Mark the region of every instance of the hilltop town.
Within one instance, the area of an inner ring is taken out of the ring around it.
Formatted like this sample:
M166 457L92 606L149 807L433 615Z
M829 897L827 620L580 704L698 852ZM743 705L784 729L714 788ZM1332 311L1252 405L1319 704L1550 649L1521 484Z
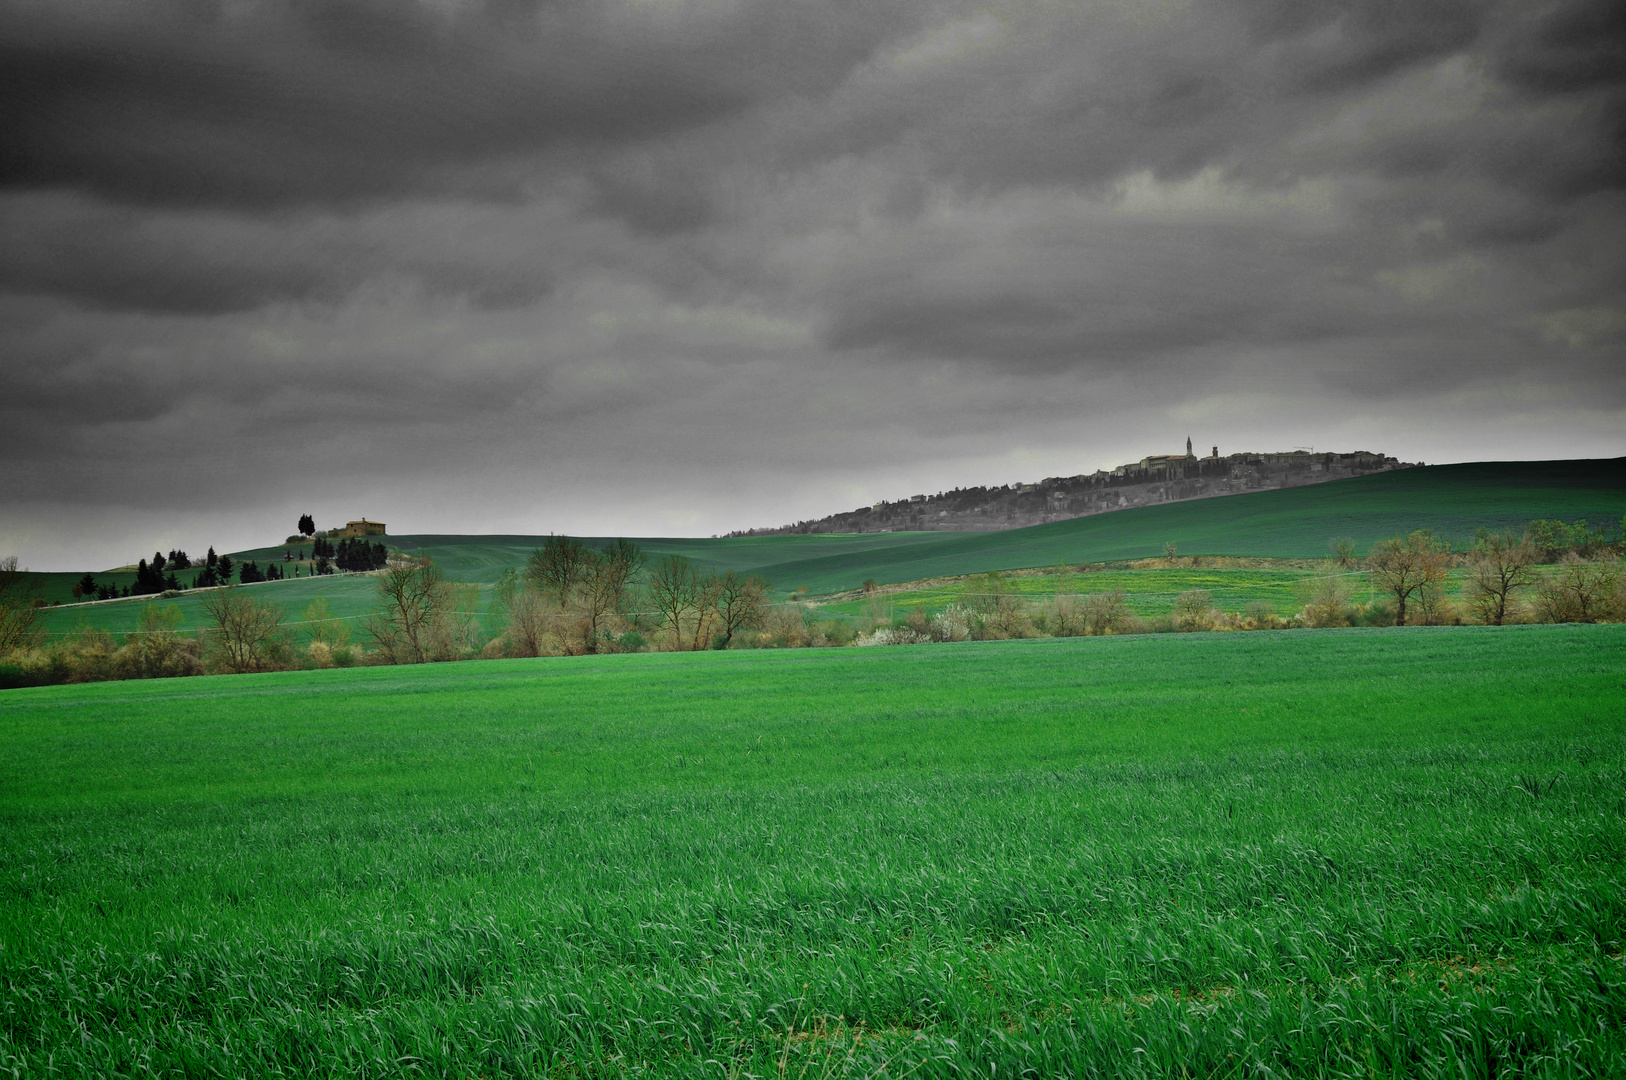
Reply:
M1345 453L1298 450L1266 453L1244 452L1221 456L1216 445L1206 457L1195 456L1189 436L1184 454L1154 455L1107 470L1012 485L960 488L932 495L922 494L784 526L735 532L731 536L907 531L990 531L1016 528L1138 506L1227 495L1263 489L1293 487L1414 466L1369 450Z

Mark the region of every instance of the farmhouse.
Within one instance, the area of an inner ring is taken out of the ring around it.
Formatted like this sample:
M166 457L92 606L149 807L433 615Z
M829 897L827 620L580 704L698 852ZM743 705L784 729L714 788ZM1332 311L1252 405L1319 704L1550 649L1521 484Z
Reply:
M386 528L385 523L371 522L364 518L358 521L350 521L338 535L342 538L349 538L369 536L381 536L385 534Z

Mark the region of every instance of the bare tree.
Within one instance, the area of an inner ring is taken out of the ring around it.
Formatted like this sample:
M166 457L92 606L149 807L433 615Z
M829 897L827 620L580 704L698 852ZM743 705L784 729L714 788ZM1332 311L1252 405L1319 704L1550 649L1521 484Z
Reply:
M1470 557L1467 593L1469 606L1481 621L1493 625L1503 625L1508 615L1513 593L1536 582L1537 576L1533 568L1539 554L1528 539L1514 533L1481 533Z
M998 571L969 578L962 593L962 602L976 617L977 637L997 639L1026 637L1031 635L1032 626L1023 598L1014 584Z
M524 587L516 591L507 610L508 622L507 635L511 654L528 657L547 655L557 643L550 644L549 640L555 613L549 611L546 600L532 588Z
M500 639L496 644L506 655L524 657L549 655L557 651L556 625L561 612L513 569L505 572L494 586L490 613L501 628Z
M721 581L714 575L696 576L696 595L694 607L694 619L689 648L696 651L707 649L712 641L712 634L719 620L718 603L718 592Z
M452 600L451 591L440 569L427 556L390 565L378 578L377 594L385 609L363 623L363 629L392 662L422 663L430 659L434 651L438 626L444 618Z
M1082 611L1085 633L1091 635L1104 635L1132 632L1136 627L1136 620L1129 607L1127 595L1120 589L1104 593L1087 595L1083 600Z
M439 596L440 604L429 626L428 658L435 661L454 660L466 657L475 648L480 631L475 610L479 600L479 586L448 581L443 583Z
M1619 572L1618 567L1608 563L1587 560L1573 553L1564 556L1554 572L1542 578L1537 587L1536 607L1539 617L1546 622L1596 622L1611 614Z
M1211 593L1207 590L1195 589L1181 592L1177 597L1171 616L1171 624L1176 631L1212 630L1218 623L1220 614L1214 605Z
M622 538L607 546L599 554L600 562L606 566L604 576L611 585L615 611L624 611L629 589L646 563L646 555L635 543Z
M214 624L210 637L211 647L221 665L231 672L242 673L268 668L281 640L281 611L272 604L257 602L235 588L219 588L205 594L201 606Z
M1414 622L1424 625L1448 625L1460 622L1460 617L1446 592L1446 574L1424 583L1413 596Z
M601 627L606 617L624 611L626 595L631 582L644 562L644 556L635 544L622 539L597 552L585 552L579 573L581 614L586 625L586 651L596 653Z
M682 650L685 646L684 623L692 616L698 617L703 593L701 581L689 561L681 555L671 554L659 561L649 574L646 590L664 626L671 631L675 647Z
M350 627L347 623L331 615L328 600L324 597L317 597L303 610L303 619L308 624L310 637L313 643L319 643L331 649L341 648L348 643L350 636Z
M0 655L35 643L39 638L39 628L44 616L44 609L35 582L18 569L17 556L0 557Z
M1434 538L1428 530L1417 530L1405 538L1397 537L1376 543L1367 559L1376 584L1395 599L1397 604L1396 626L1406 626L1407 604L1419 590L1440 584L1449 570L1449 546Z
M569 607L577 587L582 581L592 555L581 543L569 537L551 536L546 544L532 553L528 560L525 575L528 582L540 592L552 596L560 607Z
M730 569L721 578L715 578L712 590L719 629L723 637L724 648L731 643L736 633L743 629L759 627L767 610L769 586L765 580L755 575L742 577Z
M1356 562L1354 553L1355 549L1355 540L1347 536L1330 539L1329 545L1337 565L1342 568L1348 568L1354 566Z

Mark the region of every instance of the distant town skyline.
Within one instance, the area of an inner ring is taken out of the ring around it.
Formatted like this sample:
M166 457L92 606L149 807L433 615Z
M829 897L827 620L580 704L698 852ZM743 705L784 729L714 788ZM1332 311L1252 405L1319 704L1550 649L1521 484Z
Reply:
M0 0L0 552L39 570L102 569L173 547L230 550L281 539L305 511L325 526L367 516L394 532L701 536L786 523L923 492L1076 474L1194 448L1367 450L1427 462L1626 456L1626 75L1626 21L1608 0L1532 4L1162 3L540 2L31 2Z

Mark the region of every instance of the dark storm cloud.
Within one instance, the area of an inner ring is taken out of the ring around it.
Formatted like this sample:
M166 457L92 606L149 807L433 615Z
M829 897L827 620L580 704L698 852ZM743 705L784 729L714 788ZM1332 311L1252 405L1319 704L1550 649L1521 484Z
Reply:
M553 277L549 258L535 258L529 245L515 250L515 236L495 237L477 222L460 221L455 229L435 223L433 209L388 218L284 213L269 219L209 213L151 212L61 196L0 199L0 230L8 239L0 255L0 289L62 297L103 309L204 315L254 310L269 304L293 301L339 302L369 281L388 275L438 294L460 296L483 308L506 308L533 303L548 292Z
M0 184L13 188L67 187L138 204L270 207L482 186L476 163L550 151L572 153L703 125L782 93L818 93L890 30L868 5L751 5L716 12L565 2L450 5L323 0L309 3L160 3L141 5L9 5L0 39ZM503 174L489 194L522 195L526 177Z

